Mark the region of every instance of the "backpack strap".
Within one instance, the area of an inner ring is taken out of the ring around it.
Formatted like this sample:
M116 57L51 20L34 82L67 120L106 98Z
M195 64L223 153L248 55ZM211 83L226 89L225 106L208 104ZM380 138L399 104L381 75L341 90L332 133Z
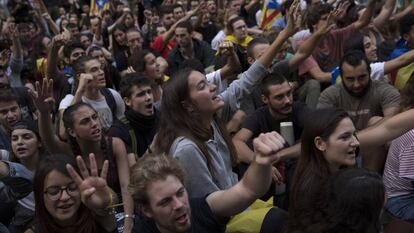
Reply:
M128 131L131 141L131 148L137 159L138 153L138 149L137 140L135 132L131 126L130 128L130 123L128 119L124 116L122 116L121 119L119 119L123 124L127 125L129 129Z
M114 120L117 119L116 114L117 107L115 99L112 93L109 88L101 88L101 93L104 97L112 113L113 118Z

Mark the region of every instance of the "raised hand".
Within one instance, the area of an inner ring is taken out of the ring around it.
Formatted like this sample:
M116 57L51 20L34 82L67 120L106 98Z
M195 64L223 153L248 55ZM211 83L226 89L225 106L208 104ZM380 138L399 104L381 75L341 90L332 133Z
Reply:
M302 21L301 20L300 7L300 1L298 0L294 0L294 1L289 9L289 12L287 20L287 24L285 30L287 31L288 35L293 35L298 29L298 22Z
M337 26L334 20L335 17L334 16L335 13L333 13L331 12L328 16L327 20L321 23L321 25L315 33L317 33L323 35L327 34L328 33Z
M93 76L90 74L89 74L84 73L80 74L79 78L78 91L85 91L86 88L89 83L93 80Z
M42 83L41 86L38 81L36 81L35 86L35 91L29 89L29 93L33 100L33 102L37 109L42 113L49 113L53 110L55 102L54 98L52 97L53 89L53 81L54 80L45 78Z
M276 162L280 159L278 154L277 152L285 147L284 146L285 141L282 136L277 133L277 132L274 131L269 133L261 134L256 138L253 140L253 144L255 153L255 162L262 165L270 165Z
M64 32L60 34L56 35L52 38L52 45L58 48L59 47L63 46L64 44L70 40L70 31L68 35L67 31L66 33L65 30L68 31L65 27L64 30Z
M99 210L106 209L110 204L112 200L112 194L110 189L107 184L106 179L108 171L108 160L104 161L102 169L100 176L98 175L98 171L97 164L95 158L95 156L92 152L89 156L90 173L86 166L84 161L81 156L76 156L77 164L81 175L78 174L71 165L67 164L66 168L68 172L80 190L81 200L83 204L92 210Z
M340 20L345 17L346 13L346 12L348 8L351 4L349 1L345 1L347 2L342 2L333 12L333 19L336 20Z
M184 17L179 20L180 21L182 22L185 21L189 20L191 17L198 14L200 10L206 7L206 3L204 2L200 4L193 10L188 11Z
M219 48L219 54L222 55L229 56L233 54L235 54L233 43L229 41L224 41L220 43Z

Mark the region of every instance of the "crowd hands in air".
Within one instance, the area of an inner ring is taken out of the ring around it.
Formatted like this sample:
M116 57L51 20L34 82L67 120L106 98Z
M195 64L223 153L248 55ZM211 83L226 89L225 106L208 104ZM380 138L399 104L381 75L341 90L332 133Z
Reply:
M105 0L7 0L0 3L0 233L16 233L173 232L177 233L192 232L381 233L413 232L414 227L414 129L414 24L414 5L408 1L384 0L291 0L277 1L241 0Z

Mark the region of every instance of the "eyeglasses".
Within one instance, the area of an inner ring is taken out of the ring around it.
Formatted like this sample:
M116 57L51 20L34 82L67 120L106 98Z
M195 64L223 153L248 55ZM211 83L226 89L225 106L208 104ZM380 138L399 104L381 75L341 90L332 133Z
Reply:
M49 199L53 201L56 201L60 199L62 195L62 192L65 191L69 196L73 197L79 194L79 190L77 185L75 184L77 183L72 182L65 187L63 188L59 186L53 186L46 188L46 190L44 192Z

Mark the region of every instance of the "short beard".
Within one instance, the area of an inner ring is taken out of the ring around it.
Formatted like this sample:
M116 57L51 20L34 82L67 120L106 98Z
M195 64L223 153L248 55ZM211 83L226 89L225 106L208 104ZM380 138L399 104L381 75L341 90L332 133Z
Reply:
M369 79L369 81L366 87L359 93L355 93L348 88L344 83L343 81L342 84L344 88L351 96L359 98L363 97L368 91L371 85L371 79Z

